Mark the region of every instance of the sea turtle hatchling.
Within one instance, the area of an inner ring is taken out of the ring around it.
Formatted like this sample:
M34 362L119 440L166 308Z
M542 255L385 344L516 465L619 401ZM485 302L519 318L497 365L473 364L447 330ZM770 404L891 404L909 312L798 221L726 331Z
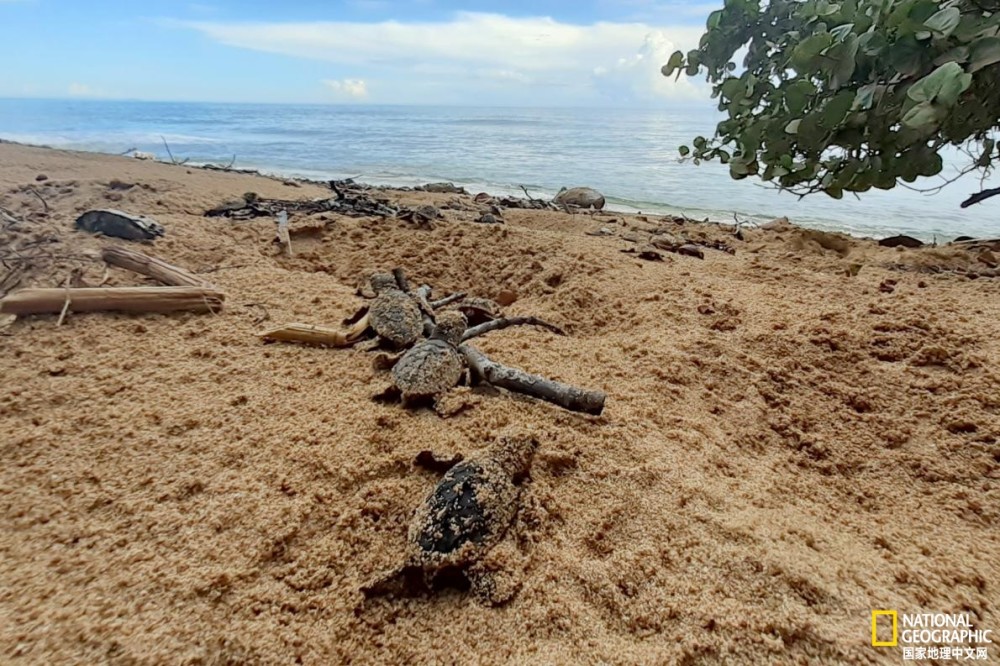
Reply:
M361 589L366 598L383 595L404 594L456 585L463 587L466 583L480 601L489 605L501 604L513 597L518 589L514 577L487 556L503 539L513 522L519 507L521 481L526 475L538 444L537 440L526 434L500 436L486 450L451 467L418 507L408 529L406 558L403 565L377 577Z
M457 348L467 327L466 317L457 311L447 311L438 315L436 324L430 337L409 349L395 364L392 369L394 385L404 406L423 400L434 400L459 384L466 367L464 358Z
M498 303L490 299L471 296L467 296L448 306L448 310L455 310L462 313L466 317L468 326L475 326L484 322L494 320L502 316L502 308Z
M401 289L393 275L386 273L375 273L370 279L370 284L376 295L369 308L368 319L370 326L380 338L396 348L406 347L422 336L424 323L420 307L416 299Z

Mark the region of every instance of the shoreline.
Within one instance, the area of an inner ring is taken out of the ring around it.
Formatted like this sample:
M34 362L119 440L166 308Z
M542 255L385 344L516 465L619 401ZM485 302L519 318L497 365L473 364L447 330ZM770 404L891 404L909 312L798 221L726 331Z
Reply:
M751 225L765 224L775 219L786 217L803 227L831 233L843 233L859 239L877 239L898 235L909 235L927 243L949 241L930 232L916 232L897 225L888 225L879 234L854 228L844 224L813 217L795 218L784 213L773 215L717 211L699 208L688 208L662 203L633 201L616 197L614 193L604 192L608 203L604 210L625 214L678 215L715 224L731 224L734 216ZM271 178L323 184L328 180L352 177L368 185L398 189L404 189L432 182L444 181L467 187L472 195L481 190L493 196L524 197L519 185L490 184L471 179L454 179L414 176L383 177L290 167L286 169L251 162L246 167L235 167L234 172L244 169L255 170L259 175ZM13 141L0 136L0 143L55 150L121 157L124 154L95 149ZM556 190L542 186L524 185L543 198L550 198L556 194ZM200 169L213 162L191 161L185 165ZM168 159L163 159L156 153L156 162L171 164Z

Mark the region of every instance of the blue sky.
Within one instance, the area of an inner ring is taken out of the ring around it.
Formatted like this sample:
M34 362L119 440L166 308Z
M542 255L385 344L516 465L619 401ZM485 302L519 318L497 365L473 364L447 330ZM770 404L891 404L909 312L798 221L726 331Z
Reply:
M674 83L659 75L659 68L674 49L694 47L708 13L723 1L706 4L697 0L594 0L578 2L452 2L445 0L264 1L104 0L0 0L0 63L0 97L63 97L205 101L410 104L611 105L654 105L707 96L704 86L686 79Z

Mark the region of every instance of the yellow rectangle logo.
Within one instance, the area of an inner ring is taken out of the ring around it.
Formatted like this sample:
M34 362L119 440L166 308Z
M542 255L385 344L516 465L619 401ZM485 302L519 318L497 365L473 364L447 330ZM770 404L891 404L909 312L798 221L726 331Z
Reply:
M873 610L871 616L871 642L872 646L883 647L892 647L897 646L898 642L897 621L897 611L893 610ZM887 617L891 618L891 623L892 635L890 641L878 641L877 621L879 616Z

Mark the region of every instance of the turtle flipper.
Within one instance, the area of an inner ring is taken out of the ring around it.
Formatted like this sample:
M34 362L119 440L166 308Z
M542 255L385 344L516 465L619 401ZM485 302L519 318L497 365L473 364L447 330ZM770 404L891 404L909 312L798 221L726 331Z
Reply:
M360 589L366 600L377 597L386 596L392 597L409 596L420 590L427 589L423 569L417 566L408 565L383 571Z
M510 601L520 589L521 583L517 576L508 571L500 569L492 570L480 562L469 567L467 575L470 585L470 590L482 604L490 606L500 606Z
M470 590L482 604L496 606L509 602L517 593L521 587L524 558L513 541L508 538L498 544L480 559L470 564L466 570L466 576L470 584Z

